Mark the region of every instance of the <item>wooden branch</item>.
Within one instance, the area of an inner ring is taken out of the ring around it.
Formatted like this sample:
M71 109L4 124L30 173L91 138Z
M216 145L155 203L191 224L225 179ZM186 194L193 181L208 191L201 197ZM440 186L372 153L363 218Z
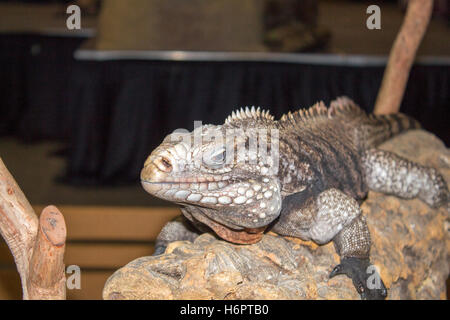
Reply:
M54 206L47 206L42 212L40 216L38 234L30 264L27 282L28 293L30 299L52 300L61 299L65 299L66 295L65 284L65 270L63 260L65 248L66 232L66 228L64 218L60 211Z
M65 281L63 257L65 247L66 229L64 219L59 211L54 206L45 207L41 215L40 226L37 216L20 188L0 158L0 232L12 252L22 283L23 299L65 299Z
M384 114L395 113L399 111L409 75L416 53L425 32L431 16L433 4L433 0L409 0L405 18L391 50L387 66L383 78L380 90L375 104L374 113L379 114Z
M29 263L33 250L38 227L38 219L28 201L14 179L5 166L0 158L0 231L12 253L21 279L24 299L28 299L28 293L26 285L28 272Z

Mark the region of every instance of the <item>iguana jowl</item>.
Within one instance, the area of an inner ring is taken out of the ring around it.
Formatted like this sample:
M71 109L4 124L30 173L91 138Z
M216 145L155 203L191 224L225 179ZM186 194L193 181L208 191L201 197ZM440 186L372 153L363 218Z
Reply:
M157 239L156 254L162 253L169 242L179 240L193 240L200 232L213 230L219 237L234 243L253 243L260 240L264 231L270 230L281 235L296 237L322 244L333 241L342 262L331 271L330 277L343 273L351 278L362 299L383 299L388 293L382 281L380 286L374 288L367 284L371 239L365 220L359 205L366 196L369 189L408 199L417 197L432 207L437 207L448 203L449 193L445 180L435 169L422 166L385 151L376 148L380 143L405 130L419 127L417 122L402 114L380 116L368 115L349 99L342 97L332 102L329 109L321 102L306 110L301 110L285 115L277 122L268 112L246 108L232 114L222 126L204 125L187 134L183 139L170 134L148 157L140 174L143 188L152 195L180 204L184 219L170 222L164 227ZM232 160L226 150L236 150L240 147L248 148L253 133L252 129L278 130L278 171L268 170L271 163L257 154L255 161L238 161L236 156ZM185 142L194 140L195 133L204 136L224 136L229 129L242 129L242 133L235 138L221 142L211 141L197 145Z

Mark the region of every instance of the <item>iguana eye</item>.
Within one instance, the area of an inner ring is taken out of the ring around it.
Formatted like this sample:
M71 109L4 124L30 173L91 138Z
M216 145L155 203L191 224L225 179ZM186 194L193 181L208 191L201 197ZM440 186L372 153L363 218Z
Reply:
M226 150L225 148L222 148L215 150L204 158L204 164L209 167L213 169L217 169L222 167L225 162L226 158Z
M212 155L211 160L216 163L223 163L225 160L226 154L226 150L224 149L219 150L219 151Z

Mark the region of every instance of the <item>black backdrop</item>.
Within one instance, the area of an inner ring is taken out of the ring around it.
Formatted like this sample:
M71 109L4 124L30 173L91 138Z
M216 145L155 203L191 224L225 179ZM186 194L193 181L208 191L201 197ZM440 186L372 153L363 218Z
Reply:
M73 50L80 44L80 39L65 39L65 43L56 37L26 36L21 40L0 36L0 49L4 49L6 43L15 44L16 54L11 55L11 51L0 50L0 67L2 71L0 82L0 129L4 134L12 133L27 141L42 139L62 139L68 142L69 150L65 181L78 184L123 183L138 181L139 172L147 155L169 133L178 128L192 129L194 120L200 120L204 123L221 123L234 108L249 105L267 107L277 118L286 111L309 106L321 99L326 103L337 96L346 94L368 111L372 110L383 72L383 66L349 66L264 62L189 62L138 60L94 61L77 61L72 58ZM449 145L450 141L449 121L450 99L449 93L450 69L449 64L435 65L417 64L412 71L401 110L421 121L425 128L435 133Z
M200 120L204 123L221 123L234 108L249 105L268 107L277 118L286 111L309 106L321 99L327 103L336 96L345 94L352 98L368 111L372 110L383 72L383 67L344 67L277 63L195 62L117 61L101 62L81 62L74 73L72 96L69 100L71 104L74 134L67 178L73 182L99 182L136 181L145 158L152 149L158 145L167 134L178 128L192 129L194 120ZM449 68L440 66L416 66L412 71L402 110L422 121L425 127L449 141L448 123L449 107Z
M73 58L73 53L86 38L80 37L44 36L29 34L1 34L0 40L0 134L16 134L26 141L34 141L40 139L68 139L71 131L66 125L69 121L67 108L70 89L70 76L76 62Z

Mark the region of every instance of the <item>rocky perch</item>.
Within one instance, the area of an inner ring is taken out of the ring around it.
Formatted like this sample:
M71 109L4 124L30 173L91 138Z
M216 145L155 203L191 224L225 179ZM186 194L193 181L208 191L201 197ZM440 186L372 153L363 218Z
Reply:
M212 234L203 234L193 242L172 242L163 255L138 258L114 273L107 281L103 293L103 299L360 299L351 280L344 275L329 279L328 275L339 260L332 243L322 246L292 238L284 238L268 232L257 245L236 245L219 240ZM446 280L449 274L449 254L450 244L449 207L433 210L419 200L402 200L392 196L371 192L362 207L367 219L373 242L371 252L372 261L378 268L388 290L388 299L446 299ZM382 145L382 149L389 150L419 163L438 168L449 184L450 180L450 149L446 149L443 143L433 135L417 129L397 137Z

